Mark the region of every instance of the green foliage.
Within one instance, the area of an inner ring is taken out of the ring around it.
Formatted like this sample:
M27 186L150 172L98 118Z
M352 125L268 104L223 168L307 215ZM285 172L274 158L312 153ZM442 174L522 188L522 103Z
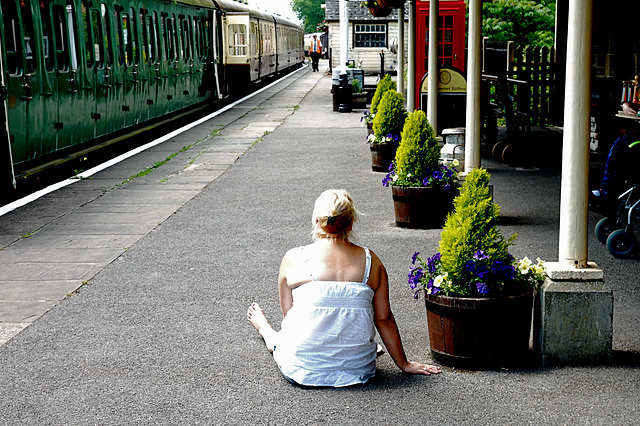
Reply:
M407 118L402 131L400 144L396 152L395 163L394 168L397 174L397 179L394 184L406 186L421 186L424 179L429 171L435 170L438 166L440 156L441 148L436 138L435 133L424 112L420 110L415 110Z
M451 293L462 295L470 294L469 284L473 281L474 277L464 265L480 250L490 259L511 262L508 248L515 240L515 235L506 240L497 228L500 209L498 205L493 203L489 185L490 175L485 169L477 168L470 172L460 189L460 193L454 200L454 211L447 218L441 234L439 249L441 255L442 269L448 272L448 278L451 282L453 287Z
M484 36L496 41L513 41L521 45L528 45L553 46L555 26L555 0L493 0L493 2L483 2L483 20L482 24Z
M352 84L352 89L353 93L362 93L362 89L360 85L360 81L358 79L354 78L353 77Z
M383 95L378 107L377 112L373 121L373 130L377 140L390 134L398 136L402 131L407 114L404 104L404 99L402 95L394 90L387 90Z
M389 90L393 90L395 91L397 87L395 82L391 80L391 75L387 74L377 83L376 90L372 99L371 103L370 110L372 114L376 114L379 104L384 93Z
M325 21L325 10L321 8L321 5L325 3L325 0L291 0L291 9L302 22L302 26L306 34L307 33L312 33L318 31L318 25Z

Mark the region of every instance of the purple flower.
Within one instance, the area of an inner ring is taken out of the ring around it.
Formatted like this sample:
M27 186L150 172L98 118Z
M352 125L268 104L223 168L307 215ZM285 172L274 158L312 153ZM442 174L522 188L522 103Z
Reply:
M444 175L443 175L442 171L436 170L438 171L434 171L432 175L436 180L442 180Z
M427 177L423 179L422 184L425 186L429 186L429 177Z
M416 267L410 267L410 272L408 276L408 282L410 286L412 289L416 289L420 283L420 279L424 276L424 272L422 268Z
M476 286L478 293L485 295L489 293L489 290L486 284L481 282L477 282L476 285Z
M415 252L413 256L412 257L412 264L415 264L420 253L421 252Z
M435 273L436 271L441 258L441 253L437 253L427 260L427 265L429 273Z
M451 189L451 185L448 183L446 184L445 184L444 188L448 190L449 189Z
M480 249L473 255L473 258L477 260L481 260L488 259L488 257L484 252L484 251Z
M388 187L390 182L391 182L393 178L392 177L393 172L389 172L383 179L382 182L383 186Z

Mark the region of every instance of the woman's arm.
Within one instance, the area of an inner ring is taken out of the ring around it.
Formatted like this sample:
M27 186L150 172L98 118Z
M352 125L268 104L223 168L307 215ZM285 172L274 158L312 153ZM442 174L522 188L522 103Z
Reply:
M293 304L292 290L287 281L287 276L292 267L291 258L291 251L289 251L284 256L280 266L278 281L279 294L279 298L283 316L284 318Z
M389 294L388 277L384 266L377 256L372 253L372 273L369 281L374 291L373 305L375 326L382 339L389 354L397 366L404 372L409 373L430 375L439 373L441 371L439 367L412 362L408 361L405 354L397 325L389 304Z

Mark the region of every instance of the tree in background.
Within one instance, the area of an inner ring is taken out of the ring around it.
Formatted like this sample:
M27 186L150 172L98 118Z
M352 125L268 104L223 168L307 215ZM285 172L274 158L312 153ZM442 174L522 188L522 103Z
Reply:
M484 2L483 7L483 36L488 37L494 41L513 41L520 45L553 46L555 26L555 6L556 0L493 0L493 2Z
M325 20L325 10L321 8L321 5L325 3L325 0L291 0L291 8L293 11L302 22L302 26L306 34L307 33L312 33L317 32L317 26Z

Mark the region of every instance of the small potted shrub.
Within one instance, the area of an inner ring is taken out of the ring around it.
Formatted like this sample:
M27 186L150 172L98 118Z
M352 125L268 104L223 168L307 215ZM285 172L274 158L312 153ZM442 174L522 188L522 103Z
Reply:
M447 218L441 234L438 253L425 260L417 252L413 255L408 284L414 290L414 299L422 292L425 296L431 350L435 360L449 365L477 369L488 367L505 366L522 360L529 348L533 302L533 292L544 280L546 273L544 262L538 259L536 265L526 257L517 262L507 249L515 242L516 235L506 239L498 228L499 206L493 202L489 182L490 176L486 170L480 168L470 171L454 201L455 209Z
M400 144L396 152L395 160L389 168L389 172L383 180L383 185L392 187L393 200L397 226L412 228L437 228L443 225L447 213L451 210L458 185L457 159L450 163L440 164L440 146L424 111L416 110L410 114L406 121L402 131Z
M357 78L353 78L352 83L352 102L353 108L361 109L366 108L367 94L363 89L360 84L360 82Z
M386 91L391 90L395 91L397 86L395 82L391 79L390 75L387 74L377 83L376 88L371 101L370 107L370 111L365 111L361 119L361 123L366 126L368 130L368 134L373 134L373 121L375 117L382 96Z
M373 123L373 133L368 136L367 141L369 143L372 156L372 169L375 171L386 172L393 160L407 114L404 104L404 100L402 95L394 90L387 90L383 95L380 101Z

